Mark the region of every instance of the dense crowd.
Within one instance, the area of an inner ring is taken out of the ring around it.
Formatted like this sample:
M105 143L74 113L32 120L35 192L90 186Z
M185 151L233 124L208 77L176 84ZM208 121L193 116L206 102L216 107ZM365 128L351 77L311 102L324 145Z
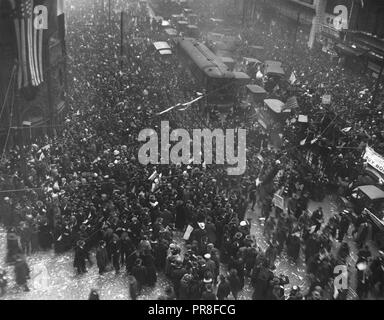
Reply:
M28 267L22 257L40 250L54 249L57 254L74 250L74 269L79 274L87 273L87 260L92 262L91 252L96 249L96 264L100 273L127 271L131 299L137 299L143 286L155 286L159 271L167 276L170 284L159 299L182 299L225 300L231 295L236 299L247 281L252 285L254 299L333 299L334 266L346 263L350 248L344 240L352 223L347 213L341 213L326 221L321 208L310 214L307 209L311 194L319 185L312 175L302 175L299 161L284 150L299 145L300 135L290 126L285 134L291 138L280 151L268 147L268 133L236 108L222 122L219 115L211 117L209 123L197 112L198 106L194 106L184 112L174 111L161 116L155 114L170 106L194 99L203 89L180 64L175 55L167 60L156 57L151 44L161 37L161 30L144 9L137 19L132 19L131 30L126 36L126 56L121 70L119 58L119 23L114 21L109 25L107 13L96 7L90 11L87 1L70 1L70 9L67 19L68 76L69 86L67 101L70 109L64 126L55 137L38 138L33 145L14 147L0 166L1 221L8 228L7 243L7 263L15 263L17 283L27 289ZM377 115L381 107L369 108L365 117L358 116L369 102L371 84L361 77L351 74L322 54L305 49L291 51L289 42L275 30L269 30L263 22L256 26L242 30L242 40L255 44L262 43L270 58L282 61L298 74L298 81L311 95L296 92L302 113L313 114L319 103L318 99L324 92L332 94L333 106L344 106L356 111L343 114L343 119L355 124L347 136L339 136L336 145L342 141L349 147L354 147L362 141L380 150L382 139ZM160 166L139 164L137 156L140 145L137 139L140 130L147 128L159 129L161 120L168 120L172 128L247 128L250 139L247 146L247 172L241 177L227 177L225 166L188 164ZM372 289L383 295L382 257L373 257L365 243L368 223L362 218L353 223L360 251L357 263L370 265L359 272L358 295L364 299ZM274 272L276 259L284 251L296 263L303 251L310 279L310 288L307 293L294 286L287 291L289 278ZM349 168L357 168L361 152L332 150L330 154L333 172L326 169L328 176L342 175L343 180L350 172ZM264 235L270 244L265 253L251 234L251 226L246 214L249 205L260 207L264 225ZM288 200L288 212L284 212L272 204L273 193L284 187ZM270 93L284 100L288 98L291 88ZM184 245L180 238L189 226L193 228ZM337 254L331 253L335 240L343 242ZM337 299L345 298L349 290L340 290ZM316 136L321 128L307 127ZM368 137L355 139L364 130ZM97 299L97 292L92 292L90 298ZM354 123L356 118L365 120ZM0 288L7 283L0 281Z

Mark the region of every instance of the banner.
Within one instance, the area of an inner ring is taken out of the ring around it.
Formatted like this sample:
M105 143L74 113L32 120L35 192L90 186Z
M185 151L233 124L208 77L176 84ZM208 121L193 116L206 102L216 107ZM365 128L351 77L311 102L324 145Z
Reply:
M384 157L379 154L373 150L373 149L368 146L367 145L365 153L363 157L367 162L368 164L381 173L383 173L384 175Z
M191 234L194 229L192 226L188 225L188 226L183 237L183 239L187 241L188 240L189 240Z
M275 206L283 210L285 210L284 202L284 198L277 194L274 194L273 202Z

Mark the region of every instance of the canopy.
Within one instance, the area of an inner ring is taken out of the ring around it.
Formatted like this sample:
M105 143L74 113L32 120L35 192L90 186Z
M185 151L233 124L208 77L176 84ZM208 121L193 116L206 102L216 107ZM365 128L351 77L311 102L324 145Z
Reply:
M353 190L353 192L357 192L355 191L359 190L372 200L383 199L384 199L384 191L373 185L368 185L364 186L361 186Z
M251 84L246 86L249 91L254 94L265 94L267 93L265 89L257 85Z
M291 110L287 109L284 110L284 108L285 104L281 101L276 99L265 99L264 102L270 109L276 113L289 112L291 112Z
M166 49L170 50L171 48L168 44L167 42L155 42L153 43L156 49L157 50L159 51L164 50L168 50Z
M176 30L172 28L169 28L165 29L165 31L168 35L173 36L177 36L178 34L177 30Z

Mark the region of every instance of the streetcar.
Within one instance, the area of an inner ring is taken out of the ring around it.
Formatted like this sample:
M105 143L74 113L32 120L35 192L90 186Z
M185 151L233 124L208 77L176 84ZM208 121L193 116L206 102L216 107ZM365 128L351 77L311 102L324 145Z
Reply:
M245 73L235 73L230 71L227 65L203 44L192 38L179 38L177 45L177 53L182 64L188 68L197 82L206 90L207 96L207 105L215 105L220 108L225 108L234 106L237 101L237 97L240 86L247 84L250 79Z

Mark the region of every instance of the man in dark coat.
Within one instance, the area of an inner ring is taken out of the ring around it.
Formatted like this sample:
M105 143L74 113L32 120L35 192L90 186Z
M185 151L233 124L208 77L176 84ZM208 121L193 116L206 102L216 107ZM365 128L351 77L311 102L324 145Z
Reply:
M186 269L183 267L183 263L180 257L179 259L176 259L175 263L171 270L171 279L173 283L175 293L177 298L179 298L179 291L182 277L187 273Z
M113 235L113 239L110 245L111 255L112 263L116 273L118 273L120 269L120 259L121 251L120 244L120 240L116 233Z
M24 291L29 291L27 284L28 279L30 279L30 271L29 267L27 263L23 258L22 256L18 255L16 258L16 262L14 266L14 269L16 281L17 285L18 285L24 288Z
M219 278L219 283L217 291L217 296L218 300L224 300L229 297L230 292L231 292L229 283L225 277L224 275L220 275Z
M150 250L146 250L144 255L143 258L143 265L145 266L146 270L146 284L150 286L154 286L156 284L157 280L157 276L155 264L155 259L152 254Z
M99 245L99 246L96 251L96 257L97 265L99 269L99 273L100 275L104 273L108 264L109 260L108 259L108 254L106 248L106 242L102 240Z
M146 282L146 268L143 266L142 261L141 259L137 259L134 266L131 271L132 274L135 278L137 282L138 292L140 292L142 287Z
M74 266L77 270L77 274L82 274L87 272L86 265L86 260L90 260L89 254L87 250L85 248L85 243L83 240L79 240L75 249Z

